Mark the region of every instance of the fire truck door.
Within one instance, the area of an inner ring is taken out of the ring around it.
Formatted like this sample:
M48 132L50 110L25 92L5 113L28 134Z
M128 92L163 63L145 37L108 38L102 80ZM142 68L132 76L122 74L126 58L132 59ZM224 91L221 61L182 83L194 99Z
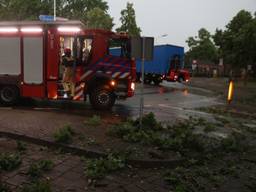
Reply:
M44 96L44 92L43 81L44 80L43 75L44 70L43 69L43 37L39 36L36 36L32 37L24 37L23 40L23 83L24 81L23 90L23 95L26 96L42 97Z

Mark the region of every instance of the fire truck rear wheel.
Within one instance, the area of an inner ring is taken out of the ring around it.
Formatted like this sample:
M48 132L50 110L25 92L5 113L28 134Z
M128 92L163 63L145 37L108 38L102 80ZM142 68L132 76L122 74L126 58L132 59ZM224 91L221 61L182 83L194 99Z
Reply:
M6 86L0 87L0 100L2 104L7 105L12 105L16 103L19 97L19 92L17 87L16 86L8 85L10 86Z
M92 91L89 96L90 102L93 107L94 108L98 110L108 110L112 108L115 102L115 96L113 92L110 88L106 87L99 87L93 90Z

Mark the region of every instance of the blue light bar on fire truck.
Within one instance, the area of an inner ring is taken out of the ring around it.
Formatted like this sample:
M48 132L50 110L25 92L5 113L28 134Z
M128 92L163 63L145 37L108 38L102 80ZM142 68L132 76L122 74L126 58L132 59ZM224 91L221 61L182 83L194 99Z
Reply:
M54 19L54 16L50 15L40 15L39 18L40 21L47 22L62 21L68 21L68 19L63 17L56 17L56 19Z
M48 15L40 15L39 18L40 21L49 22L55 21L54 20L54 16Z

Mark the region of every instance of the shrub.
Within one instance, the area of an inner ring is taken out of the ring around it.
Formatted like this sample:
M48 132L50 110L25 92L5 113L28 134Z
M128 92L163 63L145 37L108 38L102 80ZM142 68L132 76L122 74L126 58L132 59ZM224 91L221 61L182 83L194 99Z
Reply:
M31 184L26 185L22 188L21 192L50 192L52 191L49 182L45 181L37 181Z
M212 132L216 130L215 126L211 124L207 124L204 129L204 133L205 132L207 133Z
M230 136L222 140L221 145L221 150L224 150L226 152L243 152L247 150L248 150L249 147L246 142L244 136L238 133L233 132Z
M28 150L27 149L27 147L26 143L19 141L16 142L17 146L17 150L21 152L24 151Z
M99 179L105 177L105 175L114 171L121 169L125 167L125 162L123 158L116 156L112 155L108 155L108 157L104 158L89 160L86 161L86 163L85 172L88 177L92 179Z
M225 125L230 123L230 121L225 118L221 117L215 117L216 121L218 121Z
M74 131L72 129L69 125L68 125L64 126L64 127L57 130L54 134L54 138L56 142L63 143L70 143L72 140L72 135L74 135Z
M96 115L92 115L94 116L90 118L86 121L85 120L85 124L93 126L97 126L101 124L101 117Z
M7 154L3 153L5 154L0 154L0 171L2 170L7 171L11 171L19 167L22 162L21 158L19 154Z
M11 192L8 186L0 181L0 192Z
M138 125L139 120L133 121L129 121L113 126L110 130L110 134L115 136L120 137L126 141L130 142L134 142L151 145L156 146L161 149L165 150L169 149L173 150L182 151L185 149L192 149L202 151L203 147L197 135L194 135L193 132L194 126L205 123L201 120L193 120L195 119L184 121L185 122L180 122L172 126L170 126L166 129L163 128L160 123L155 120L154 115L150 114L145 116L144 121L144 125L141 129ZM151 122L153 126L149 127L150 123Z
M53 162L50 160L40 160L39 162L31 164L28 171L28 175L29 175L34 178L37 177L35 178L42 176L43 172L50 171L53 167Z

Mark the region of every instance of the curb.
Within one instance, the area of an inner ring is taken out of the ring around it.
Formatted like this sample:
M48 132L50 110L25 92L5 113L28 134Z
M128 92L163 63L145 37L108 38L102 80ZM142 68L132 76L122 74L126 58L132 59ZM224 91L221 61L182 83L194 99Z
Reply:
M108 154L97 151L88 150L84 149L71 145L67 145L45 140L24 135L13 133L0 131L0 137L3 137L15 140L19 140L25 142L31 143L37 145L45 146L50 148L57 149L61 148L65 152L80 156L85 156L89 158L94 158L107 157ZM181 165L185 163L185 159L162 160L147 160L131 159L127 159L127 164L133 166L133 167L144 168L160 168L165 167L172 168Z
M0 131L0 137L4 137L16 140L22 140L20 141L31 143L37 145L45 146L51 148L57 149L61 148L62 149L66 152L74 154L80 156L85 156L91 158L97 158L104 157L108 156L104 153L99 152L95 151L85 150L71 145L67 145L50 141L44 140L41 139L19 134L7 132Z

